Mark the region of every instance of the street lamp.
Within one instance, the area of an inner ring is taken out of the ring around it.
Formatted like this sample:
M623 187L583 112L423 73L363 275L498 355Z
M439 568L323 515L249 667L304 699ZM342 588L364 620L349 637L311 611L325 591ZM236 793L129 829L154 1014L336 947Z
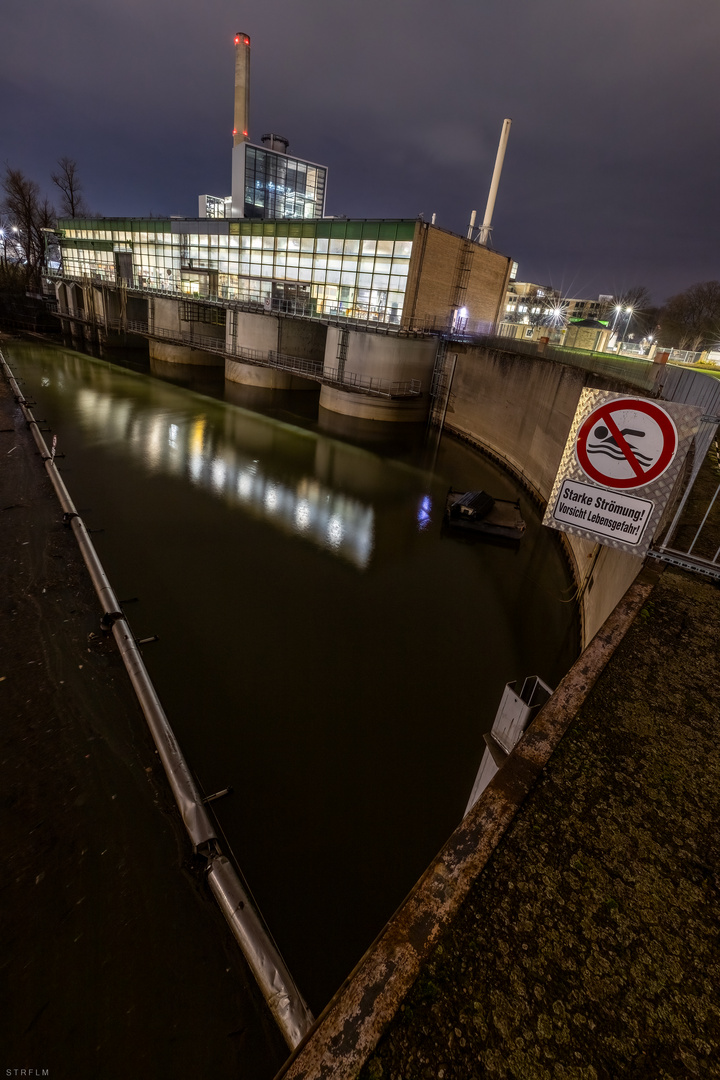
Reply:
M633 308L629 305L625 310L627 318L625 326L621 339L621 344L625 341L625 336L629 330L629 326L630 322L633 312Z

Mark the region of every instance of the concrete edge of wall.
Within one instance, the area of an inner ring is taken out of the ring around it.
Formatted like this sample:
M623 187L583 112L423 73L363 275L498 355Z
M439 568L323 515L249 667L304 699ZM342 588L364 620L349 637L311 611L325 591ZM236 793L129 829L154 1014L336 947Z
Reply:
M446 429L451 435L478 450L516 477L522 484L527 494L543 512L547 504L547 500L533 483L531 479L510 460L494 448L477 437L461 429L453 427L452 424L445 424ZM576 552L568 536L561 532L556 533L564 556L580 595L584 589L587 576L580 567ZM580 642L586 641L586 623L584 607L581 601L578 605L578 612L580 620Z
M603 670L649 596L663 569L657 563L647 564L558 687L492 782L317 1020L306 1039L279 1072L275 1080L354 1080L392 1019L445 928L457 913L471 886L488 861Z

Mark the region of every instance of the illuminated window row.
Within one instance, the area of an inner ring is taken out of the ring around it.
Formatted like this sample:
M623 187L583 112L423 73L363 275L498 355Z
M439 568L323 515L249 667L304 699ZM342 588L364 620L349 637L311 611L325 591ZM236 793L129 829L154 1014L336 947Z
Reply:
M130 259L136 286L196 296L217 296L223 299L290 301L318 314L338 314L394 322L401 317L412 251L413 222L343 221L296 222L230 220L225 235L194 232L180 233L149 231L144 220L128 230L114 227L126 222L113 222L103 232L74 223L64 231L62 248L64 274L114 280L117 273L126 278L131 264L118 261Z

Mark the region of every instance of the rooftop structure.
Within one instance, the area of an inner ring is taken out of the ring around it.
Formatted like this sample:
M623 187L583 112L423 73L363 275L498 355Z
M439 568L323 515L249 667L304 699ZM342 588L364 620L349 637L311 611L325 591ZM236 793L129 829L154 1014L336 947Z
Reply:
M324 217L327 167L288 154L289 142L284 136L273 133L263 135L259 145L249 142L250 118L250 37L242 32L235 34L235 85L231 196L199 195L199 216L215 218L234 217L264 219L274 218L317 219Z

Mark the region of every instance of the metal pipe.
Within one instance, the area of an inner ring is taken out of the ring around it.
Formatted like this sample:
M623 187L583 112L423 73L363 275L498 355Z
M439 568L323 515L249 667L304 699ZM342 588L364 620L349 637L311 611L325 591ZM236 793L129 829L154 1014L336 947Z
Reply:
M265 930L248 897L242 888L232 865L225 856L219 855L210 860L208 879L212 891L228 923L250 966L270 1009L290 1048L294 1049L306 1035L314 1021L310 1010L295 986L282 958L272 942L268 940Z
M13 376L3 356L2 360L5 373L32 433L65 516L73 531L103 611L104 625L111 628L150 730L187 830L196 849L216 838L216 834L202 803L202 799L180 750L169 722L152 684L132 634L84 524L57 469L56 464Z
M208 877L210 886L288 1045L294 1049L312 1026L313 1017L231 863L219 851L217 836L200 794L152 683L134 637L82 520L77 511L17 382L0 350L0 358L5 376L30 428L63 511L65 519L71 526L103 610L103 627L110 627L149 727L187 831L197 852L200 848L208 861Z
M477 242L483 245L487 245L492 226L492 220L498 187L511 125L511 119L505 119L503 124L488 198L483 223L480 230Z
M472 240L472 236L475 225L476 217L476 210L473 210L471 213L470 221L467 234L467 239Z

